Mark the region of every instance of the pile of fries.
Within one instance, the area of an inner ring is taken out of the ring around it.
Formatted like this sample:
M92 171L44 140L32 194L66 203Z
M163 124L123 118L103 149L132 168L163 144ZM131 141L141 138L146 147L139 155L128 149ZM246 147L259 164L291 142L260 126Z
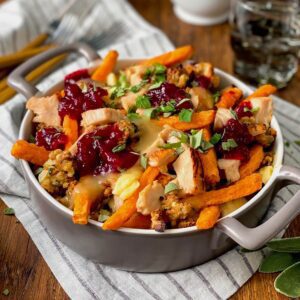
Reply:
M119 53L111 50L95 70L79 70L65 78L65 89L51 96L29 99L26 107L34 112L35 129L30 140L19 140L13 145L11 153L15 157L29 162L41 185L55 198L74 212L73 221L77 224L87 224L89 218L103 222L103 230L116 230L121 227L151 229L162 232L166 229L194 226L202 230L213 228L220 217L225 216L243 205L266 184L272 173L273 149L276 133L270 123L272 115L272 100L269 96L277 90L271 85L264 85L250 95L244 95L242 90L233 86L220 89L220 81L211 64L206 62L192 63L188 61L194 52L190 46L185 46L121 70L115 71Z

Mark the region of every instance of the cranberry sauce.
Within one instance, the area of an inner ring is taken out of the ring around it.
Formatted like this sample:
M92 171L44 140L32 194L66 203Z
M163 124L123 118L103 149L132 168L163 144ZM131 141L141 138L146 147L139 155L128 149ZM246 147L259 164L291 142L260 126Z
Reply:
M239 104L239 105L235 110L236 113L238 118L241 119L243 117L249 117L253 116L253 113L251 112L252 108L252 105L250 101L244 101Z
M193 108L191 101L186 101L182 103L179 102L184 99L189 98L189 95L184 91L186 90L182 89L171 83L165 82L160 85L160 87L149 90L146 94L150 99L152 104L152 106L156 107L168 102L171 100L175 100L177 104L176 108L180 110L181 109L185 108L186 109Z
M211 86L211 80L210 78L203 75L199 75L199 76L194 73L196 72L192 72L189 77L188 86L192 87L193 86L199 86L205 89L209 89Z
M65 81L65 86L64 90L66 95L60 100L58 109L60 117L63 119L65 115L68 115L75 119L80 120L81 118L81 113L85 111L99 108L103 107L104 102L103 101L103 97L108 95L107 91L99 87L95 87L93 83L87 83L87 87L86 91L82 91L80 87L75 83L71 81Z
M47 150L64 149L64 147L67 142L67 136L59 131L55 128L51 127L46 127L36 132L36 136L35 137L36 141L36 145L45 147Z
M222 154L224 158L231 159L236 159L245 162L249 160L249 150L247 146L253 142L253 138L248 131L247 126L234 119L230 119L225 126L222 137L221 142L218 146L218 152ZM232 139L236 142L237 146L229 150L224 150L222 147L222 142L229 141L227 140Z
M90 78L90 76L88 72L88 69L82 69L75 71L65 76L65 82L72 82L74 83L78 81L78 80Z
M119 172L123 169L127 169L134 165L139 157L138 155L134 154L128 146L123 150L114 153L113 148L124 143L125 134L119 127L117 123L109 125L103 126L85 135L78 141L76 157L78 170L81 176L89 174L98 175L113 172Z

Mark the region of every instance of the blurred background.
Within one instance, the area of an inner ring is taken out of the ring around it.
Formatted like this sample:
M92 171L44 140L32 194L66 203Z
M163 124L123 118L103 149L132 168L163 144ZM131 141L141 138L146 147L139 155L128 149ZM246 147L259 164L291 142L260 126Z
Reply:
M296 89L299 79L298 67L300 48L300 31L299 0L212 0L208 1L188 0L128 0L138 13L150 23L163 31L175 46L190 44L194 46L196 60L209 61L217 67L234 74L255 86L269 82L282 89L279 93L283 98L289 98L292 102L297 103ZM0 0L6 6L10 2L19 3L18 9L28 18L32 18L31 22L38 20L38 30L18 33L19 27L23 28L18 19L12 20L9 15L3 15L0 21L4 24L0 30L0 85L0 103L5 102L15 94L11 89L7 90L6 79L9 72L25 60L32 56L48 49L52 46L79 41L87 42L96 49L106 48L115 44L123 42L130 37L130 32L137 34L138 28L119 22L110 24L110 16L101 22L97 17L97 0L53 0L49 2L56 6L60 6L60 15L51 15L51 11L42 18L43 22L35 14L42 2L41 0L29 1L6 1ZM37 81L47 74L46 70L38 70L31 76L33 81ZM13 34L6 36L5 27L6 22L14 23ZM56 62L47 66L47 71L54 69L60 65ZM28 42L37 38L38 42L32 48ZM9 9L5 9L8 14L14 5L10 4ZM107 4L109 9L109 0Z

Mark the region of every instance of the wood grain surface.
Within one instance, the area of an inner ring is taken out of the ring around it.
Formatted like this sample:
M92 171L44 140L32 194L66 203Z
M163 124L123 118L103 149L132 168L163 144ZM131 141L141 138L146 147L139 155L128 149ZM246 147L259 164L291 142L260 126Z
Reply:
M2 213L5 207L4 203L0 199L0 300L2 291L7 287L10 292L9 299L69 299L53 275L23 227L14 216L6 216ZM210 61L216 66L228 72L232 73L233 54L230 47L229 40L229 26L225 24L209 27L192 26L184 23L177 19L174 15L170 1L166 0L149 0L145 1L137 0L130 0L131 3L146 20L164 31L173 43L177 45L192 44L195 50L195 58L199 60ZM236 300L263 299L288 299L274 291L273 284L276 275L269 275L256 273L232 298ZM277 94L290 102L300 105L300 71L286 89L282 90ZM299 216L290 226L285 236L295 236L300 235L300 218Z

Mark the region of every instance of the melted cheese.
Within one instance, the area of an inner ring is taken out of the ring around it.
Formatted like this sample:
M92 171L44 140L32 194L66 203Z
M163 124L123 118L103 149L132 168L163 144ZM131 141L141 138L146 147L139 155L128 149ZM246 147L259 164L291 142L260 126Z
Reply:
M140 139L138 143L134 146L134 151L141 152L139 153L143 153L147 150L146 149L150 147L157 138L159 133L161 132L163 128L162 127L155 124L145 117L140 118L133 122L138 126L140 134Z

